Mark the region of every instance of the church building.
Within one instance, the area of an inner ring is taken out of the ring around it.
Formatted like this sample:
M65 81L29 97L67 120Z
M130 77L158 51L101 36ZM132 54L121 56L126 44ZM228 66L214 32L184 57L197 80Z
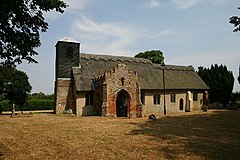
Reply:
M119 56L115 56L91 54L80 53L80 43L69 38L65 38L57 42L56 46L55 97L55 114L70 112L78 116L89 116L93 115L98 116L125 117L140 117L149 116L150 114L161 115L171 112L189 112L199 110L207 101L207 92L209 88L197 74L192 66L161 65L152 63L150 60L138 58Z

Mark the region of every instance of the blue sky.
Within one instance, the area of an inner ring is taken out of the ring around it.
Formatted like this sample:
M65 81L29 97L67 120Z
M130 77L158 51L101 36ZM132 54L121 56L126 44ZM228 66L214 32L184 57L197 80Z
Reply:
M64 0L69 6L63 14L51 12L45 14L46 19L49 24L49 28L47 32L41 34L41 47L37 49L39 55L35 57L39 63L37 64L29 64L25 63L17 67L26 72L30 78L30 82L33 88L32 93L37 92L43 92L49 94L54 93L55 65L55 45L57 41L65 37L71 37L81 43L81 52L86 53L112 55L116 55L133 56L140 52L151 50L161 50L164 54L166 64L181 65L187 66L191 65L196 69L200 66L209 67L213 64L224 64L234 73L235 81L234 91L240 91L240 86L237 82L238 70L240 62L240 44L240 33L232 33L233 26L228 23L228 19L233 15L240 15L240 10L237 9L240 5L236 0L120 0Z

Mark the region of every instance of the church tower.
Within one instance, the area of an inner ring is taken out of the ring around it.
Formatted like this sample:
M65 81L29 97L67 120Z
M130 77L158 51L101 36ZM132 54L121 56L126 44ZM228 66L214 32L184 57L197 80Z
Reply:
M72 67L78 67L80 62L79 52L80 50L80 43L70 38L66 37L58 41L55 47L56 47L56 52L55 73L55 113L62 113L66 111L75 112L75 105L74 96L72 91L73 87L72 88L73 83L71 75L71 71Z

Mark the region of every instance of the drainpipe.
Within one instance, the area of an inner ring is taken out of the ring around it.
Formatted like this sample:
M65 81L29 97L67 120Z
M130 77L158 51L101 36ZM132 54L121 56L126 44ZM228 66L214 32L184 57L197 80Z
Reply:
M163 85L164 99L164 115L166 115L166 104L165 93L166 95L165 90L166 90L165 87L165 69L164 71L165 67L165 64L164 63L162 64L163 68Z

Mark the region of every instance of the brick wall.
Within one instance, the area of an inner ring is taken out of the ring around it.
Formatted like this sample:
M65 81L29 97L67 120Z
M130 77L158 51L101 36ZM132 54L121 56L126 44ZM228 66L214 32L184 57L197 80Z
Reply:
M123 91L128 94L128 103L127 116L134 117L139 117L143 116L141 114L142 110L141 109L141 105L139 100L140 88L138 84L138 81L137 74L129 69L125 64L118 64L118 65L109 71L106 71L103 76L101 76L97 79L93 80L96 87L95 89L94 98L94 107L98 113L104 116L112 116L116 117L117 115L117 98L120 92ZM129 111L130 108L130 113Z

